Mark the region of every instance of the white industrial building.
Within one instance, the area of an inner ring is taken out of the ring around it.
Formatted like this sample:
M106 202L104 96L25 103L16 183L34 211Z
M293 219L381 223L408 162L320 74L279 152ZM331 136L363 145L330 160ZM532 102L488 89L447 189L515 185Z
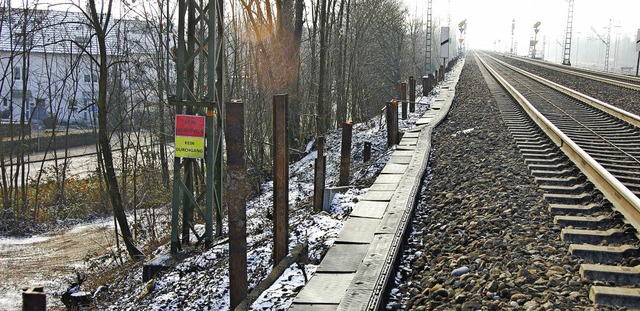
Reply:
M42 10L5 9L0 8L0 115L4 122L28 122L40 124L47 119L54 119L72 126L91 127L95 124L97 108L94 102L98 92L98 73L95 62L91 58L98 58L98 50L97 41L83 13ZM110 61L115 61L116 65L110 67L109 89L110 97L121 107L142 100L149 100L149 92L142 89L141 83L130 83L144 79L154 79L153 66L140 65L140 61L134 66L125 60L148 58L147 65L151 59L149 55L148 32L145 27L145 23L133 20L113 19L107 38L108 57ZM118 105L110 105L110 109Z

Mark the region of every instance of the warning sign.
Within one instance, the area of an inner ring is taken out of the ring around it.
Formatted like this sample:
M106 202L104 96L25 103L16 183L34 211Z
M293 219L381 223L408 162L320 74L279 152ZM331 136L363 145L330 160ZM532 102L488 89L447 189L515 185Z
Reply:
M177 157L194 158L202 158L204 154L204 139L198 137L176 136L175 139L175 152Z
M175 122L175 157L196 158L203 158L204 156L205 117L201 116L183 115L176 115Z
M205 131L205 117L201 116L183 115L176 115L175 130L176 130L175 135L178 136L204 137Z

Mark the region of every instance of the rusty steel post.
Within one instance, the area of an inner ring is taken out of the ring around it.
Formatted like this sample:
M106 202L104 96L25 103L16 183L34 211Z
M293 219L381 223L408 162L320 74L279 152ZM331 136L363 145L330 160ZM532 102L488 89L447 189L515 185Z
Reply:
M343 124L342 131L341 156L340 169L339 182L339 186L348 186L350 181L350 172L351 156L352 134L352 121L348 121Z
M364 142L363 155L363 162L368 162L371 158L371 142Z
M445 67L446 66L442 65L440 67L440 79L438 80L443 81L444 81L445 75Z
M315 160L314 188L314 212L321 212L323 208L323 201L325 185L325 170L324 147L325 141L324 136L319 136L317 139L317 156Z
M387 130L387 135L388 147L392 147L393 145L397 144L398 134L398 101L386 102Z
M429 94L436 84L435 78L436 79L434 74L429 74L428 79L428 89L427 94Z
M408 118L408 104L406 100L407 100L407 83L405 82L404 81L401 85L401 93L402 111L401 116L402 114L402 119L405 120Z
M44 287L40 286L36 286L34 287L27 287L23 288L22 297L22 304L23 302L22 311L46 311L46 294L44 291Z
M428 77L427 76L423 76L422 79L422 95L424 96L428 96L430 89L429 90L430 82L430 81Z
M227 127L226 142L228 173L227 191L228 195L229 257L230 303L232 310L246 298L248 289L247 272L246 210L246 177L244 134L244 114L243 103L239 101L226 102L226 123Z
M273 145L274 163L274 209L273 213L274 229L274 246L273 255L275 267L288 253L288 203L289 199L288 186L288 178L289 174L288 161L289 157L288 152L288 131L287 127L288 105L288 95L283 94L273 96L273 117L274 141Z
M398 144L399 142L399 135L400 135L399 131L399 127L398 123L399 119L398 117L399 103L398 101L394 101L392 107L393 107L393 111L392 115L393 119L392 123L394 128L395 136L395 140L394 144Z
M413 113L415 112L416 91L416 81L413 76L409 76L409 100L410 102L409 107L409 111Z
M385 115L385 119L387 127L387 143L388 147L392 147L394 145L394 141L392 140L393 134L392 136L393 132L392 121L393 121L392 116L393 110L392 106L392 102L386 102L385 105L385 110L386 114Z

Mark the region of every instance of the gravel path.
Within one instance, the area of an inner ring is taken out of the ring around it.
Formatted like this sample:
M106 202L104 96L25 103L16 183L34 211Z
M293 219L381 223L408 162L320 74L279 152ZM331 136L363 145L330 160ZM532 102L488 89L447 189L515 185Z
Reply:
M578 276L580 260L567 253L568 245L560 240L560 228L553 225L553 218L547 211L547 204L527 168L501 117L495 101L484 80L475 58L469 55L457 86L456 102L447 119L435 131L430 175L426 178L401 270L396 280L401 282L392 291L392 302L388 304L388 309L441 310L570 310L595 309L588 297L589 284Z

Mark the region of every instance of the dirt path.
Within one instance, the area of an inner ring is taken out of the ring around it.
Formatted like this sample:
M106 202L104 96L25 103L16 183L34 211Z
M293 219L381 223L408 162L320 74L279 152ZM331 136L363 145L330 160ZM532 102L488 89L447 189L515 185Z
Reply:
M60 299L60 294L65 291L70 283L75 277L75 268L83 268L86 255L92 255L106 253L109 247L114 244L113 222L109 220L104 220L95 223L80 225L68 230L49 235L45 235L28 238L0 238L0 310L20 310L22 305L21 291L23 286L32 285L43 285L47 294L47 306L49 310L62 306Z

